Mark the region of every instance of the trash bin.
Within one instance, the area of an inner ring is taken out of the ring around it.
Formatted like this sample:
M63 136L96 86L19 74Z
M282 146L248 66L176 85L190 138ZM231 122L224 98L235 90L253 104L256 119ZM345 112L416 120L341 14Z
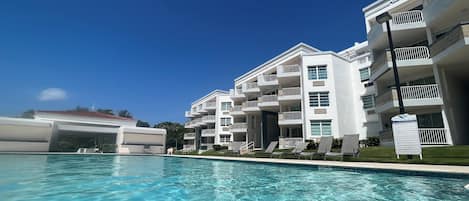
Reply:
M399 155L419 155L422 160L422 152L419 135L417 119L416 115L402 114L392 117L392 128L396 154L399 160Z

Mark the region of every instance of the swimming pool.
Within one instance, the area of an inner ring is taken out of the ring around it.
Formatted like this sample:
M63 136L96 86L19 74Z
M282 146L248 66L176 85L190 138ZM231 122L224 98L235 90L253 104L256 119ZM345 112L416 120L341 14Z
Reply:
M47 201L62 200L110 200L114 201L121 200L379 200L469 200L469 190L465 190L463 186L469 182L469 177L416 175L408 173L402 174L383 172L308 166L278 165L257 163L237 162L150 156L111 156L89 155L0 155L0 201L25 200Z

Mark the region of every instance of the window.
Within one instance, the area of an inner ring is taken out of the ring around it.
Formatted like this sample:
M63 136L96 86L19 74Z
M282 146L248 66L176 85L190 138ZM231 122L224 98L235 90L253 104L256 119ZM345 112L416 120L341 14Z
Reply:
M374 95L365 95L367 96L363 96L361 97L363 104L363 108L365 109L374 108L375 106L375 99Z
M327 69L325 65L321 66L309 66L308 69L308 79L311 80L327 79Z
M322 107L329 106L329 92L310 92L309 94L310 102L310 106L313 107Z
M302 131L301 127L290 127L286 128L283 128L282 136L280 137L287 138L298 138L304 136L302 135Z
M443 118L442 117L441 113L432 113L430 114L423 114L417 115L418 127L421 128L444 128Z
M230 126L231 124L231 118L221 118L221 126Z
M331 122L331 120L311 120L311 135L314 136L328 136L332 135Z
M359 70L360 74L360 78L362 82L365 81L369 80L370 76L370 68L368 67L369 68L364 68Z
M221 105L221 110L226 111L226 110L230 110L231 108L231 102L222 102Z
M220 135L220 142L223 143L229 143L231 140L231 136L229 135Z

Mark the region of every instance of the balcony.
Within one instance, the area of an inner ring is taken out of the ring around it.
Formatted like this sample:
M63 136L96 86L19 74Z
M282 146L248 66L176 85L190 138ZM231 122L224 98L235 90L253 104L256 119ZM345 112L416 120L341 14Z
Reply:
M302 115L301 111L291 111L287 112L283 112L279 113L278 120L278 124L281 125L295 125L302 124Z
M201 134L202 137L214 137L215 135L215 129L202 129Z
M185 126L183 127L188 128L194 128L193 124L192 126L192 121L187 121L189 122L185 122Z
M260 88L258 86L257 82L250 82L248 83L244 83L243 86L243 93L258 93L260 92Z
M185 117L188 118L194 117L191 113L190 111L185 111Z
M433 84L429 85L425 85L405 86L401 87L402 95L404 106L409 107L427 106L442 105L443 101L438 88L437 84ZM397 110L399 106L398 103L397 93L396 89L393 89L381 95L376 98L376 112L382 112L393 109Z
M418 10L413 10L411 11L399 12L391 14L393 19L390 22L390 27L392 31L394 41L396 46L410 44L421 39L424 39L425 33L426 23L422 11ZM387 45L387 31L386 24L382 24L376 23L371 28L368 34L368 39L371 49L384 49Z
M194 140L195 139L195 135L197 134L193 133L185 133L184 136L184 140Z
M292 87L290 88L284 88L279 90L278 99L278 101L284 102L291 101L296 101L301 100L301 88L299 87Z
M432 30L440 30L449 24L458 21L465 21L469 20L469 15L463 11L469 9L469 1L465 0L430 0L432 1L427 1L427 5L423 11L424 18L428 26L432 28Z
M202 118L195 118L197 119L193 119L191 122L192 127L197 127L202 125Z
M430 51L432 56L435 63L442 64L451 64L464 63L469 61L468 54L469 56L469 22L460 24L444 35L442 36L430 46Z
M253 112L260 111L260 109L258 105L258 101L257 100L255 101L248 101L243 103L243 106L242 111L247 112Z
M215 115L206 115L208 116L203 116L202 119L203 122L206 123L214 123L216 122Z
M400 70L400 74L405 74L406 67L409 72L416 69L409 69L407 68L420 67L426 67L430 68L433 63L430 57L430 52L428 48L424 46L417 46L415 47L411 47L397 48L395 49L396 57L396 62L397 66ZM374 81L384 74L392 69L392 59L390 51L386 51L386 53L379 56L373 63L371 67L371 75L370 80ZM387 77L392 77L390 72L390 75Z
M277 75L278 79L285 78L289 78L293 77L296 78L300 76L301 74L301 69L300 65L296 64L292 65L283 65L277 66Z
M230 98L234 100L244 100L246 97L241 88L237 88L239 89L230 89Z
M264 95L260 97L259 107L277 107L279 106L278 97L277 95Z
M243 109L243 106L241 105L235 105L231 108L230 113L230 115L235 116L241 116L245 115L245 114L242 109Z
M278 86L279 82L278 84L277 75L275 74L270 74L268 75L262 75L258 76L258 86L261 87L274 86Z
M247 123L233 123L233 125L231 125L230 130L233 133L246 133L247 131Z
M205 102L203 108L206 110L216 110L216 102Z

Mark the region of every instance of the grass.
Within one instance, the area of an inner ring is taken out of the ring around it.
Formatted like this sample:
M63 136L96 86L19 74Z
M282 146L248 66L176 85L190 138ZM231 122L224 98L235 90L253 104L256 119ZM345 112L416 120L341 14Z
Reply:
M423 156L423 160L420 160L418 156L414 156L413 159L407 159L407 156L401 156L400 159L396 159L394 148L390 147L368 147L360 149L360 154L358 158L349 157L345 157L343 161L368 162L393 163L425 164L452 165L469 165L469 146L449 146L447 147L427 147L422 149ZM253 154L239 155L226 150L218 151L211 150L201 153L200 155L211 156L249 157L253 157L266 158L270 157L270 154L266 154L262 151L257 151ZM290 153L292 149L280 150L276 149L275 152L284 152L281 157L286 158L297 159L298 157ZM340 160L340 157L327 157L327 160ZM199 155L197 152L191 152L185 154ZM306 152L313 152L316 150L306 150ZM320 157L315 157L312 159L323 159ZM332 150L338 152L341 150ZM181 154L179 151L177 154Z

